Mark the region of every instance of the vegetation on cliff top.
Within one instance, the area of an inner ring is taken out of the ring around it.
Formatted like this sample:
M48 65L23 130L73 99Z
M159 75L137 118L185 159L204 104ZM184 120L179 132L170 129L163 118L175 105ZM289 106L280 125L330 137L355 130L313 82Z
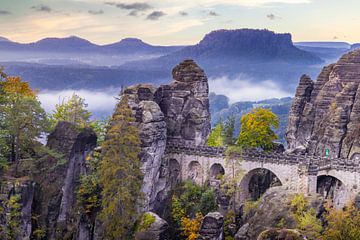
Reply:
M134 125L135 119L134 119L126 97L123 97L116 108L115 112L109 126L106 138L102 146L102 158L99 170L99 178L102 189L102 208L100 214L100 218L105 228L104 234L107 239L125 239L131 235L133 226L137 218L138 218L136 208L141 196L140 190L142 183L143 175L140 169L140 160L138 156L140 152L140 141L138 128Z

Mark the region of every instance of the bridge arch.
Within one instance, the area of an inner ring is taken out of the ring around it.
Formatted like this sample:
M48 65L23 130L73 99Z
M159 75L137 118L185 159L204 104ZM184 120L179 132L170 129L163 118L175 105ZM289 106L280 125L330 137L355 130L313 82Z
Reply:
M188 164L187 171L187 179L191 180L198 184L202 184L203 176L203 170L201 164L200 165L199 161L192 161Z
M223 166L219 163L214 163L210 168L210 180L216 180L220 178L218 177L225 175L225 170Z
M258 167L260 168L255 168L247 172L242 178L239 184L239 194L240 202L243 202L247 200L256 200L260 197L271 187L279 186L283 185L282 181L279 178L272 170L265 168Z
M168 170L169 168L169 175L170 183L172 187L176 186L176 185L181 179L181 166L178 160L173 158L172 157L169 161L168 166L169 164Z
M331 200L335 207L340 208L344 206L350 201L350 193L346 185L345 181L341 180L341 176L337 176L336 174L323 173L325 174L319 174L317 177L316 188L316 192L322 196L323 196L323 198L327 200Z

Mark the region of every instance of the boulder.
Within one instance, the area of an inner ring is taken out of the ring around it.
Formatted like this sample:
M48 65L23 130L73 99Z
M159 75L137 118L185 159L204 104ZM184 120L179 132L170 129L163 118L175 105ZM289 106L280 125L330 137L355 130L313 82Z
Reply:
M143 214L146 216L147 214L147 218L151 218L151 222L150 225L146 225L146 223L144 227L144 223L142 219L140 222L140 225L138 230L135 234L135 239L138 240L167 240L171 239L169 235L169 226L167 222L161 218L156 214L151 212L147 212Z
M199 231L199 235L197 239L200 240L223 240L224 238L223 229L224 231L224 217L218 212L211 212L206 215L203 220Z
M283 227L289 229L294 229L298 226L291 211L291 201L295 195L294 191L290 190L283 186L279 187L273 187L267 190L265 194L259 199L256 208L251 210L251 216L243 216L246 222L238 231L235 236L235 240L250 240L257 239L261 232L274 228L278 228L280 223ZM323 201L321 196L316 195L312 196L308 196L307 198L310 207L314 209L318 216L320 216L323 210Z

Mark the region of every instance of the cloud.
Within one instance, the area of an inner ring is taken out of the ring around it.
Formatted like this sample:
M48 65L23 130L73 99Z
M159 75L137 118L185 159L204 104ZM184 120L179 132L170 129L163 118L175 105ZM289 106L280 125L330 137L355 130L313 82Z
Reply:
M99 15L104 14L104 11L102 10L89 10L88 13L94 15Z
M188 16L188 13L184 11L181 11L178 13L182 16Z
M274 15L276 14L271 13L266 16L266 17L271 20L274 20L281 19L281 17Z
M209 11L208 15L211 16L219 16L219 14L214 11Z
M146 19L149 20L157 20L161 17L166 15L164 12L160 11L154 11L148 15Z
M98 116L100 115L105 116L104 115L110 115L114 109L117 101L116 98L120 91L117 89L109 89L102 91L78 90L67 89L69 90L55 91L50 91L40 92L38 95L39 100L41 103L43 108L48 112L50 112L55 109L55 105L60 103L64 100L66 100L71 97L74 93L81 97L85 99L85 101L88 105L87 109L93 113Z
M229 98L231 103L239 101L255 101L267 99L272 98L280 98L285 97L292 96L292 94L281 89L275 82L270 80L259 82L255 82L248 78L241 76L237 78L231 79L226 76L210 79L209 80L210 91L217 94L221 94L225 95Z
M4 10L0 10L0 15L7 15L12 14L8 11Z
M125 3L107 2L105 2L105 4L115 6L118 8L126 10L147 11L153 7L147 3L138 3L140 2L127 4Z
M52 10L49 6L41 4L39 5L33 6L30 8L36 10L34 11L43 12L51 12Z

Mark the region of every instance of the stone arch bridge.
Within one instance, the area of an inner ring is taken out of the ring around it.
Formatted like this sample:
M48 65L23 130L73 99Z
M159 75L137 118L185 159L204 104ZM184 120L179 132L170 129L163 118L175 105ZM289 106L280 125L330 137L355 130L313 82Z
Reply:
M249 186L251 178L257 170L266 170L271 172L278 182L282 185L298 193L313 194L317 192L325 195L331 193L334 202L337 206L341 207L356 196L360 191L360 165L359 159L336 159L312 156L267 152L249 151L245 151L240 155L238 155L241 172L240 189L239 197L241 201L245 200L249 198ZM231 174L233 168L227 164L225 156L225 149L221 148L202 146L196 146L176 145L172 144L167 146L165 155L170 167L179 180L191 179L200 184L214 180L217 174ZM326 192L321 192L321 184L324 188L328 188ZM321 182L325 179L325 184Z

